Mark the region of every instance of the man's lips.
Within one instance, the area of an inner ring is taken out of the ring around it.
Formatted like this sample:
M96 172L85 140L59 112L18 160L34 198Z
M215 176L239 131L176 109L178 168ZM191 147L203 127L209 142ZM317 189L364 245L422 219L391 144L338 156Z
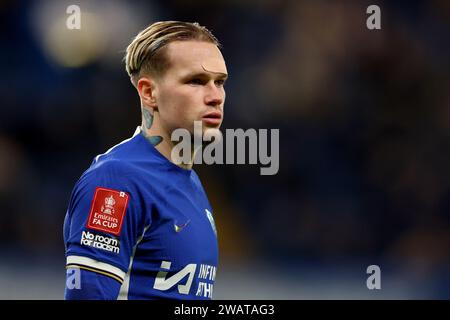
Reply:
M217 125L221 123L222 119L222 113L220 112L211 112L207 114L202 118L205 123L213 125Z

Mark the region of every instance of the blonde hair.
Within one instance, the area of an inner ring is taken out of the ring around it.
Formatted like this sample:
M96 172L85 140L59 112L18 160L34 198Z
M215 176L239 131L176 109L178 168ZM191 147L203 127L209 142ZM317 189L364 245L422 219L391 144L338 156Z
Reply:
M192 40L210 42L220 47L220 44L216 38L207 28L196 23L183 22L177 21L161 21L152 24L138 34L128 46L126 50L126 54L124 58L126 70L131 79L132 83L136 85L139 78L144 74L148 74L156 76L162 75L168 68L170 64L163 48L172 41L183 41Z

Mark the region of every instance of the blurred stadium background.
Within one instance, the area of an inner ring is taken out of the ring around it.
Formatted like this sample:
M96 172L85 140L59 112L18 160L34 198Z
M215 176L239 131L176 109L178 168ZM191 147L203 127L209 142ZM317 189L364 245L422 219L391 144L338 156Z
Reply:
M229 70L224 128L280 128L280 170L276 176L259 176L259 166L224 165L196 167L211 199L219 232L221 255L214 295L215 299L450 299L450 79L450 2L445 0L419 1L331 1L258 0L233 1L179 0L127 1L105 0L75 1L50 1L0 1L0 61L2 74L0 93L0 299L62 299L65 282L62 225L72 186L95 156L131 135L140 121L139 100L127 77L122 60L124 49L134 35L148 24L160 20L197 21L211 29L223 44L223 51ZM380 5L382 14L382 30L370 31L366 28L366 7L371 4ZM72 4L79 5L82 11L81 30L68 30L66 8ZM381 268L381 290L368 290L366 268L373 263Z

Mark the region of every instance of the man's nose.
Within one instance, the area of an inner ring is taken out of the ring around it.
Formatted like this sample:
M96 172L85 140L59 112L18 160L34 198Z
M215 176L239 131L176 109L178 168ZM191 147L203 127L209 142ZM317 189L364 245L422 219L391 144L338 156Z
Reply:
M224 89L221 87L216 86L213 82L213 84L208 86L208 90L206 95L205 98L205 103L210 106L218 106L222 104L224 100L225 94Z

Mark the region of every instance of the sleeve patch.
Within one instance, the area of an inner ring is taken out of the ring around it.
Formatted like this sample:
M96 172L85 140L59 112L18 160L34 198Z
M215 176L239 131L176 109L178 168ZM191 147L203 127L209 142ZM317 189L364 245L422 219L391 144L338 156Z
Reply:
M87 228L105 232L118 236L120 234L129 198L128 194L124 192L100 187L97 187L93 198L87 223Z

